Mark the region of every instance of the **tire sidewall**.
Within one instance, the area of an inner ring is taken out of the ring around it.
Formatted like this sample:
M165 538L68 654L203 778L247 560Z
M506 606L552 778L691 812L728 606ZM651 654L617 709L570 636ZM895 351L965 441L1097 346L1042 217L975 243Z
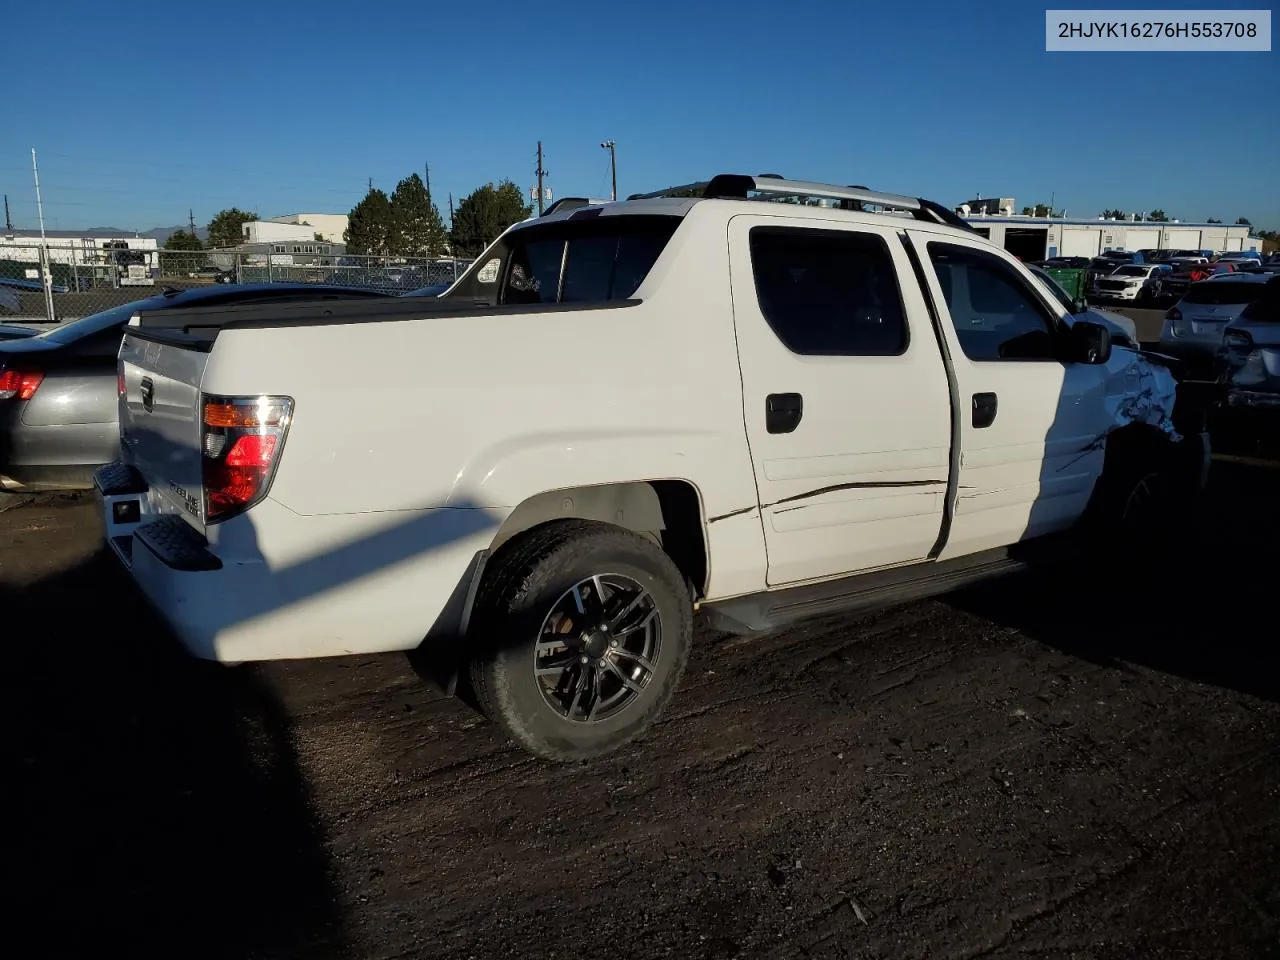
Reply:
M533 564L518 593L506 601L501 617L489 625L486 631L492 644L490 665L494 707L510 732L526 746L541 754L585 757L609 751L643 731L672 696L687 663L692 627L692 615L687 593L674 565L655 547L647 551L647 543L635 535L603 533L575 538ZM650 593L659 611L661 636L653 674L643 692L615 716L591 723L571 721L557 714L544 698L534 672L535 645L544 620L554 605L572 586L594 575L617 574L634 580Z

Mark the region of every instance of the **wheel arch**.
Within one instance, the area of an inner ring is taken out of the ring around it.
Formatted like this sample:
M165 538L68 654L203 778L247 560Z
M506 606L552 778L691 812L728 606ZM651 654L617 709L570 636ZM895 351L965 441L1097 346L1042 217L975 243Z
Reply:
M516 506L503 522L489 547L491 557L531 530L559 520L591 520L627 529L650 538L666 552L685 576L695 597L705 595L709 571L706 518L701 493L693 483L683 478L596 484L562 488L533 495Z

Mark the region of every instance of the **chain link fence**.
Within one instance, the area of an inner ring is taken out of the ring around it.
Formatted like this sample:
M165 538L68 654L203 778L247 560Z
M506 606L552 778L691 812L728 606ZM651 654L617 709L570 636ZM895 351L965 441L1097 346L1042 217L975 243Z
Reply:
M186 289L217 284L293 283L342 285L379 290L393 296L425 288L450 284L472 263L470 259L360 256L336 252L342 246L316 243L261 244L258 248L188 251L158 249L138 240L122 241L120 246L99 246L83 241L50 240L44 244L37 238L0 245L0 323L41 324L64 322L162 293L166 289Z

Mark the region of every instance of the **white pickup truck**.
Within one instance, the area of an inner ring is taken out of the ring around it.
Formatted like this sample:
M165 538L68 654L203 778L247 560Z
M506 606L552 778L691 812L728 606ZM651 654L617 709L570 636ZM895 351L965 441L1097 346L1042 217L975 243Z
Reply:
M1198 434L1174 428L1175 378L1136 349L1112 347L1106 328L1073 315L1016 260L931 201L777 178L722 175L700 184L604 205L566 206L508 229L440 299L399 298L150 312L130 321L119 355L121 458L96 477L107 542L192 654L224 662L404 651L445 664L446 688L467 693L525 749L568 761L610 752L647 728L672 696L689 655L695 611L730 631L764 631L806 617L935 593L1022 566L1093 516L1114 522L1135 514L1158 478L1201 478L1208 451Z

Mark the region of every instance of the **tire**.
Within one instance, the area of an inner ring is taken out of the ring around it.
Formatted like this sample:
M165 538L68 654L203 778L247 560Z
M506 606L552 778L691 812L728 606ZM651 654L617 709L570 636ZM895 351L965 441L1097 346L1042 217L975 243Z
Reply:
M557 521L537 528L503 548L486 573L478 595L470 632L474 645L468 680L476 706L522 748L539 757L560 762L582 761L609 754L646 731L673 696L687 664L692 638L692 601L685 579L671 559L652 541L630 531L595 521ZM603 606L595 601L603 593Z
M1141 438L1108 452L1093 506L1094 548L1101 563L1128 579L1141 574L1153 557L1168 557L1184 545L1193 517L1181 502L1187 499L1187 493L1179 483L1169 445L1161 440Z

